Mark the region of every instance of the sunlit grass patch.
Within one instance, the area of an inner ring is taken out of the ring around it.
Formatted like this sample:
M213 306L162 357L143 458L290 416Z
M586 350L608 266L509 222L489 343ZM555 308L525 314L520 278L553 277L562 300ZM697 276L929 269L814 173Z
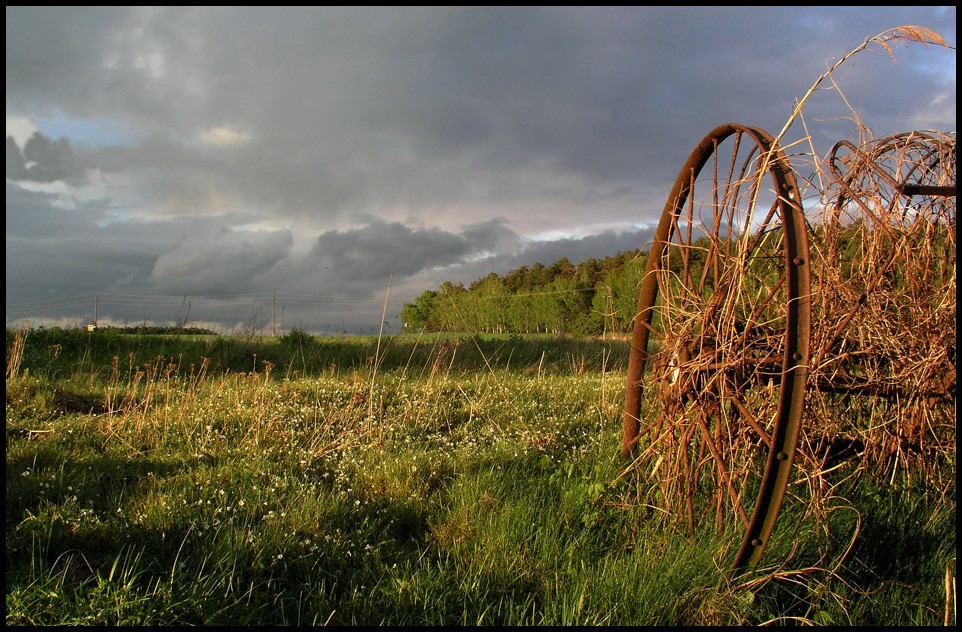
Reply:
M856 549L861 564L839 579L823 572L802 591L792 581L730 584L717 558L717 542L688 539L652 520L618 455L623 370L583 371L560 352L554 364L542 364L540 352L517 369L477 362L433 372L406 360L392 367L291 372L268 366L258 350L258 369L239 372L191 369L187 360L155 362L149 372L139 360L129 370L105 357L99 365L83 355L71 371L58 364L56 378L43 368L48 357L32 354L29 337L18 376L7 382L7 596L9 624L151 624L536 625L762 623L779 614L844 621L887 619L936 620L934 606L910 608L896 598L910 593L931 603L941 585L940 578L925 579L954 548L940 533L954 527L954 498L931 499L926 491L908 489L906 498L862 498L876 512L867 514L897 544L904 501L929 520L912 566L886 567L868 540ZM801 564L838 551L853 525L840 511L831 536L799 530L802 548L772 552ZM870 589L884 596L882 613L863 605ZM891 575L913 577L924 590L893 582ZM833 596L844 596L844 606L831 607Z

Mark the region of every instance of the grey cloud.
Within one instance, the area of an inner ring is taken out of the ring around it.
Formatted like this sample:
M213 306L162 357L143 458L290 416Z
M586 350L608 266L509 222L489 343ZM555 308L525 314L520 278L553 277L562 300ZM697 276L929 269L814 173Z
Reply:
M150 270L157 256L176 241L162 229L145 230L138 223L117 223L104 226L97 225L108 217L103 201L81 204L74 208L64 208L58 195L29 191L8 180L6 187L6 292L8 305L57 298L127 286L143 290Z
M48 183L60 180L75 185L83 184L86 180L86 171L79 157L75 155L70 143L65 137L54 141L37 131L25 144L21 151L12 137L8 136L6 143L6 171L8 180L25 180Z
M59 195L30 191L7 181L6 244L6 275L8 303L21 303L84 292L107 292L114 291L161 294L250 292L262 289L262 278L276 262L288 256L292 239L289 231L254 232L229 230L251 219L237 214L201 219L174 218L161 221L117 220L107 201L96 201L64 208Z
M522 248L523 240L519 235L508 227L508 219L499 217L483 222L464 225L461 235L465 242L472 245L475 252L484 252L514 254Z
M5 7L6 53L5 62L8 112L43 105L42 115L49 115L60 106L65 106L67 114L82 114L94 102L99 102L98 94L103 87L103 49L112 39L111 33L115 32L128 10L107 7L35 6Z
M289 231L250 231L222 230L213 235L193 234L186 238L172 250L158 257L148 281L160 292L186 292L200 294L232 294L258 291L262 287L258 279L269 273L272 267L288 255L294 239Z
M26 179L28 175L24 158L14 138L7 135L6 142L6 178L9 180L17 180Z
M531 242L527 243L523 249L511 255L503 255L476 262L470 262L442 272L452 276L443 280L455 280L467 283L493 273L503 275L522 266L529 266L535 263L547 265L564 258L575 264L591 258L602 259L616 254L650 247L654 232L653 228L645 228L620 232L608 231L578 239L569 238Z
M19 302L46 288L140 286L146 292L200 292L245 292L287 289L360 298L377 294L392 277L407 290L434 288L440 280L470 280L537 261L572 260L637 247L645 235L611 228L656 222L671 183L692 147L714 126L733 120L778 132L798 99L829 64L870 36L897 25L920 24L937 30L955 46L955 7L174 7L7 7L7 114L33 120L106 121L127 131L123 139L92 145L73 132L47 132L28 149L7 141L7 261L22 278L8 280L8 301ZM955 51L915 45L896 48L897 64L878 47L856 58L838 77L846 95L878 135L926 125L955 128ZM809 132L819 152L854 131L838 94L826 88L811 97ZM84 168L95 165L107 179L87 183L83 194L102 198L89 203L74 199ZM213 130L234 130L237 143L210 143L204 136ZM550 242L530 241L533 235L555 232L588 237ZM9 186L11 182L59 192L59 199ZM270 227L276 231L237 230L242 224Z
M654 228L646 228L629 231L605 231L579 239L563 239L533 243L523 253L524 266L539 262L547 265L565 257L574 264L592 258L602 258L623 252L649 248L653 240Z
M6 210L5 217L7 237L35 240L40 244L55 244L64 239L82 239L92 236L97 230L96 222L106 219L106 202L101 200L78 204L76 208L65 208L59 195L28 190L8 179L6 183Z
M375 281L383 283L393 275L400 277L408 276L426 268L447 265L458 261L477 247L467 242L463 237L435 228L413 229L399 222L388 222L372 216L363 216L366 225L345 231L326 231L318 237L312 249L312 254L324 267L332 270L340 277L354 281Z
M935 19L938 8L892 8L876 15L857 8L475 7L289 8L114 8L97 17L114 30L103 29L90 16L50 11L7 13L23 23L7 46L15 56L6 63L13 71L27 64L28 27L69 31L44 54L68 53L86 62L75 70L95 87L62 102L65 113L109 112L144 129L149 139L142 147L127 148L104 164L120 165L159 190L191 191L199 200L228 190L240 201L291 218L338 220L360 209L401 221L415 208L446 206L493 207L479 221L505 215L504 199L518 204L563 194L568 202L602 202L612 190L641 194L649 181L671 178L692 145L713 126L732 120L777 130L825 63L885 27ZM230 123L253 133L249 143L218 155L189 142L197 131ZM889 84L921 88L899 90L905 115L928 105L921 78L909 73ZM846 74L857 99L864 86L883 86L892 68L859 62L871 71ZM31 78L8 72L9 104L30 92ZM823 120L839 116L837 109L821 110ZM100 42L84 41L77 31L88 33ZM63 20L75 20L76 30L64 28Z

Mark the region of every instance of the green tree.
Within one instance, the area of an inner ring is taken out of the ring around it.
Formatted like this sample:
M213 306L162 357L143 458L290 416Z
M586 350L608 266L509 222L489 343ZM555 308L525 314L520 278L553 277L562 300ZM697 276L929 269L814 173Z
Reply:
M551 280L550 274L543 264L536 262L530 266L525 277L522 289L529 291L538 291L543 289Z
M443 282L440 287L440 293L433 303L432 316L433 320L429 320L431 331L464 331L465 325L462 316L466 303L467 292L462 283Z
M608 283L612 292L611 305L613 309L611 315L613 324L618 331L630 331L637 309L641 279L643 278L647 257L638 255L628 260L622 268L614 270L609 276Z
M523 265L511 271L505 276L505 284L508 291L513 294L516 293L523 288L523 287L528 270L527 266Z
M574 277L576 271L575 266L565 257L563 257L550 265L547 270L551 280L556 280L560 278L569 279Z
M413 304L405 304L402 308L402 326L404 331L417 331L423 329L432 329L429 325L435 302L439 295L438 291L428 290L417 297Z
M508 313L509 295L504 282L498 275L492 273L472 286L472 293L475 299L475 316L479 331L494 333L504 332L508 325Z

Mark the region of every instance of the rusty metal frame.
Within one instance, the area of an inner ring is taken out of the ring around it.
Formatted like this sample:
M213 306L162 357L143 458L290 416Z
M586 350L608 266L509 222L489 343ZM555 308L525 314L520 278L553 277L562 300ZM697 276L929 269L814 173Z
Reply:
M725 139L733 135L750 137L761 152L762 166L754 173L759 182L767 174L772 178L783 239L784 275L779 283L786 281L784 348L781 357L755 358L754 362L780 362L780 372L771 376L781 378L777 409L771 433L752 423L750 412L741 411L768 450L757 498L741 544L731 566L732 573L757 564L770 539L785 496L801 429L806 390L897 398L907 395L898 385L877 384L855 377L848 379L827 379L813 370L814 354L825 353L832 345L822 345L817 353L812 348L811 269L806 221L793 169L774 138L759 128L730 123L714 129L694 148L676 178L657 227L641 286L630 345L621 452L626 458L636 454L641 433L641 407L644 396L645 374L654 355L648 351L661 274L674 231L681 231L680 219L693 193L694 181ZM896 179L874 160L879 157L843 140L833 147L828 167L842 190L835 209L850 200L887 232L892 229L881 221L849 185L848 176L838 168L837 150L846 149L858 160L858 167L869 171L899 196L955 197L956 184L928 184L908 181L918 165L909 164L910 174ZM931 400L955 400L955 373L954 364L938 384L927 385L919 394ZM882 139L878 146L884 148L888 142L907 143L919 138L932 141L942 149L942 141L917 131ZM830 331L828 340L833 343L865 301L864 294ZM671 383L671 388L660 396L683 400L692 394ZM724 456L711 452L719 465L718 477L726 478ZM726 362L714 364L710 361L699 369L732 369ZM878 276L894 262L894 255L881 265ZM702 433L708 433L704 415L698 418ZM721 480L717 489L730 488L726 480ZM737 409L741 404L735 396L731 401ZM874 291L875 281L865 291ZM661 437L660 425L654 433ZM720 183L716 172L715 189ZM745 344L744 336L737 344Z
M648 343L658 290L658 277L664 254L671 242L672 231L691 191L691 183L724 139L735 134L748 135L758 147L777 194L776 202L785 238L784 254L788 283L786 342L781 363L781 381L778 410L758 498L743 541L732 566L733 571L755 563L763 553L772 533L785 495L800 431L808 371L811 316L810 294L811 282L806 225L795 175L786 157L771 135L759 128L730 123L715 128L694 148L675 181L656 230L641 288L630 348L623 423L622 454L627 457L635 453L641 430L640 410L644 392L644 375L648 358Z

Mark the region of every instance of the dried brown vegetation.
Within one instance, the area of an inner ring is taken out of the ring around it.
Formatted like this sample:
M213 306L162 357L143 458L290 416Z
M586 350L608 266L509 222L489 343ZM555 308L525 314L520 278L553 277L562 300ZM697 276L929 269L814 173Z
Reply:
M937 33L923 27L902 26L870 38L840 59L808 89L777 136L740 124L716 127L692 152L668 198L641 289L628 381L623 452L635 456L629 472L638 480L639 502L683 531L739 529L746 535L735 566L762 555L783 498L801 508L804 520L786 530L789 541L807 521L826 533L831 514L846 503L841 491L866 476L893 485L920 484L954 501L955 467L956 208L956 133L920 129L877 139L846 97L834 74L848 59L875 44L893 58L900 45L949 47ZM816 150L812 124L805 117L806 104L821 91L837 94L853 132L823 155ZM784 144L799 126L803 138Z

